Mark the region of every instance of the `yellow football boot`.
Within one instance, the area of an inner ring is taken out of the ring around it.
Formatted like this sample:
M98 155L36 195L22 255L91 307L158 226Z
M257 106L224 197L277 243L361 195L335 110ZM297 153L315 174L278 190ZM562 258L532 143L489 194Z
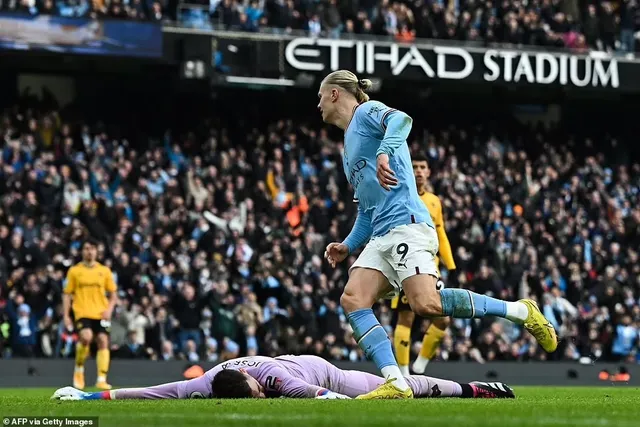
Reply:
M100 389L103 390L111 390L112 388L112 386L105 381L101 381L96 383L95 387Z
M558 341L556 332L552 325L544 316L539 309L537 304L533 300L527 299L523 299L519 301L526 305L528 309L528 316L525 321L524 324L525 329L534 336L540 345L546 352L551 353L557 349Z
M394 378L390 378L383 384L376 389L366 394L360 395L355 398L358 399L368 400L373 399L411 399L414 397L413 392L411 388L403 391L396 387L393 383L396 379Z

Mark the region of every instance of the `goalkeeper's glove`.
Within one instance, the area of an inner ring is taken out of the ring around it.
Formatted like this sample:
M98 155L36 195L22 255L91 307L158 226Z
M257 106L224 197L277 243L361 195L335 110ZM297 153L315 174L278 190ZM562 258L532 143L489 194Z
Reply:
M316 399L332 400L337 399L351 399L351 398L345 395L333 392L329 390L325 389L320 389L316 394Z

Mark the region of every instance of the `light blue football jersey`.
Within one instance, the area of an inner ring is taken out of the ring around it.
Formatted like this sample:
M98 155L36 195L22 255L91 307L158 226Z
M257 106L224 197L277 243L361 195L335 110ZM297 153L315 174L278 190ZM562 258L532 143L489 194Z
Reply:
M382 142L386 131L386 124L393 115L401 113L377 101L368 101L357 106L351 121L345 132L344 143L343 166L348 180L354 189L354 201L359 202L359 209L371 215L372 237L383 236L395 227L413 223L425 223L434 228L430 214L419 197L414 177L408 144L404 143L390 157L389 167L394 171L398 184L389 191L385 190L378 181L376 174L377 160L376 153Z

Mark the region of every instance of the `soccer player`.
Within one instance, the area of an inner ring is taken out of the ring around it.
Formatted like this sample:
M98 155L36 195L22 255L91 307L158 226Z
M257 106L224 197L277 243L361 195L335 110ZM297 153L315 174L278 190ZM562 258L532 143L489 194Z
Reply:
M255 398L278 397L333 399L348 399L373 390L386 381L382 378L365 372L339 369L320 357L303 355L299 356L288 355L274 358L258 356L233 359L219 364L198 378L143 388L127 388L101 392L88 393L69 387L60 388L53 394L52 399L68 400L169 399L212 398ZM477 382L466 384L423 376L410 376L406 378L416 397L504 398L515 398L513 391L506 384Z
M439 275L439 260L441 259L448 270L452 271L456 268L450 244L446 232L440 199L434 194L428 190L428 180L430 176L430 170L427 157L421 154L412 158L413 171L420 198L429 211L436 229L439 245L439 257L435 256L435 264ZM397 310L398 314L397 324L394 333L394 344L396 355L400 370L405 377L409 374L411 331L415 316L411 309L403 292L392 300L392 308ZM424 373L427 365L434 356L445 335L450 322L449 317L436 317L431 320L431 324L424 336L420 353L413 365L413 371L418 374ZM444 285L442 281L438 281L437 286L440 290Z
M75 366L73 380L74 387L81 389L85 388L84 365L90 351L90 346L95 336L97 347L96 361L97 365L97 376L96 387L105 390L112 389L107 380L110 360L109 335L112 313L117 300L116 286L111 270L97 261L97 241L89 239L82 244L82 261L69 269L63 297L64 323L69 332L74 326L70 314L72 308L75 321L75 327L79 332L79 340L76 347ZM105 294L109 292L109 300Z
M369 359L375 362L387 382L372 392L357 398L366 399L413 398L413 391L404 378L396 362L388 336L374 315L371 307L381 297L396 296L402 288L413 312L424 317L482 318L486 315L499 316L524 325L548 353L557 349L557 337L553 327L542 314L533 300L507 302L461 289L437 289L438 273L435 262L438 246L437 234L429 212L420 199L412 172L410 153L406 141L412 127L412 119L406 114L376 101L370 101L366 92L371 86L371 80L360 80L350 71L338 70L325 77L320 86L318 107L325 122L336 126L344 131L343 167L346 175L355 192L354 201L358 202L358 214L352 230L344 241L330 243L325 250L325 257L333 267L368 241L367 245L350 269L349 279L343 291L341 302L354 332L354 337Z

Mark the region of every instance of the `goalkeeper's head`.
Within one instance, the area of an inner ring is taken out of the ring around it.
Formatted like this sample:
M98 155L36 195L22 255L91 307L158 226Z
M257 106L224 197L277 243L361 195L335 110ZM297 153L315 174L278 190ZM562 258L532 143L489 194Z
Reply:
M213 398L233 398L237 399L244 398L266 398L264 389L256 379L247 374L244 369L236 370L225 369L216 374L212 381L212 394Z

